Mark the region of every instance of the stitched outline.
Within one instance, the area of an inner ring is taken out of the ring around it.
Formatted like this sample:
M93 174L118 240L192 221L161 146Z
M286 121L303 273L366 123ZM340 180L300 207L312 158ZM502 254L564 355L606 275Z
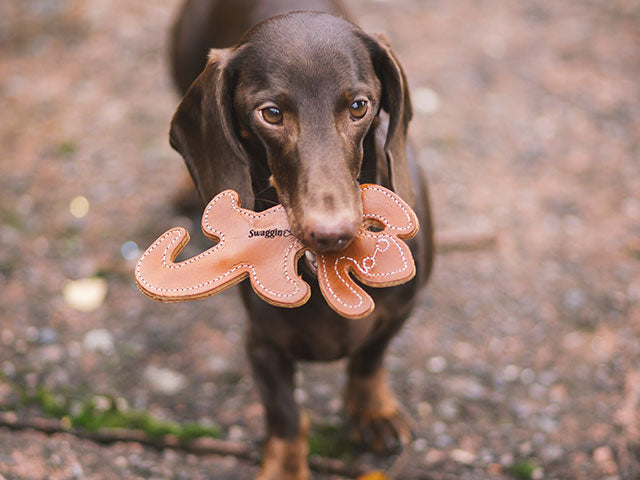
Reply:
M175 229L166 233L151 246L140 259L136 267L136 275L142 284L149 288L159 292L181 292L195 290L217 282L240 269L249 268L251 278L263 291L275 296L284 298L296 295L299 290L298 284L290 277L286 268L287 259L291 249L302 245L297 239L288 247L283 259L283 269L286 280L295 286L295 292L288 294L282 294L268 289L258 278L255 267L249 264L241 264L235 266L224 274L206 282L194 286L169 289L155 286L144 279L141 271L143 262L151 253L168 236L177 234L165 249L162 258L163 265L167 268L180 268L196 261L214 252L223 246L225 240L224 233L212 227L208 220L210 211L216 203L224 197L230 197L233 210L247 217L256 219L264 217L276 212L278 208L273 208L259 214L243 209L238 206L236 197L229 191L225 191L214 198L207 207L203 219L203 225L206 229L206 233L212 233L219 238L218 244L206 251L198 255L180 263L167 262L166 257L173 244L179 240L182 236L181 230ZM394 236L381 234L384 232L376 232L376 235L368 234L361 230L362 237L376 238L376 249L373 254L363 259L362 266L352 257L344 256L337 259L334 263L334 270L338 278L360 301L355 305L348 305L339 298L331 286L326 273L326 258L321 257L326 286L334 299L346 308L356 309L364 303L364 298L343 278L338 269L339 262L344 259L350 260L360 272L370 277L383 277L397 274L405 270L408 265L403 249ZM368 272L375 267L375 258L378 252L385 252L390 245L383 250L377 248L381 240L392 241L399 250L403 263L403 267L394 271L374 274ZM390 199L402 210L406 217L408 225L404 227L396 227L389 222L386 217L376 214L363 214L363 218L374 218L382 221L387 229L399 231L411 231L414 227L413 218L402 203L393 195L386 191L375 186L367 186L360 191L372 190L383 194ZM364 263L370 259L374 263L368 268Z
M407 210L403 204L395 197L397 196L391 194L387 191L377 187L373 185L361 188L361 192L364 192L370 190L376 191L383 194L392 200L403 212L407 218L409 231L413 230L415 227L412 219L413 217ZM398 227L394 226L384 217L380 215L374 214L363 214L363 217L368 218L374 218L382 221L389 229L402 231L407 230L407 227Z
M326 264L326 260L324 256L320 256L323 270L324 282L329 291L334 299L339 303L346 308L353 309L359 308L364 302L364 299L340 274L337 267L340 259L348 257L341 257L334 262L334 270L338 278L354 295L360 299L359 303L355 305L348 304L342 301L334 291L329 281L327 274Z
M364 258L361 266L356 263L357 265L364 273L369 274L369 270L375 268L376 262L376 257L379 252L383 253L389 249L390 243L387 238L379 238L376 242L375 250L373 254ZM386 243L386 247L384 249L380 249L379 246L383 241ZM369 259L372 263L369 267L365 264Z
M295 292L284 294L272 290L266 287L259 279L254 266L250 264L238 264L223 274L206 282L187 287L171 288L166 288L157 286L150 283L146 280L141 272L143 261L151 252L155 248L168 236L174 233L179 233L169 244L162 255L164 260L168 251L176 241L182 236L179 230L173 230L162 236L152 247L151 246L140 259L136 268L136 274L140 282L148 288L157 292L187 292L197 290L207 286L211 285L241 269L246 268L250 269L251 278L262 290L270 295L278 297L286 298L295 296L300 290L298 283L290 277L286 268L287 259L292 249L301 245L299 241L295 240L287 249L284 256L282 264L285 277L287 281L295 286ZM181 264L166 264L166 268L172 268Z
M220 239L217 245L194 257L179 263L167 262L167 254L183 235L181 229L174 229L165 233L148 248L139 260L136 266L136 276L143 285L149 289L158 292L190 292L211 285L241 269L249 268L252 282L259 286L263 292L276 297L285 298L296 296L300 290L298 283L290 277L287 267L287 260L292 248L301 246L301 242L296 238L285 251L282 262L282 267L286 281L293 285L295 289L292 293L284 294L269 289L260 281L254 266L247 263L236 265L225 273L206 282L187 287L171 288L164 288L149 283L142 274L142 265L148 256L169 236L174 236L165 249L162 256L162 263L165 268L176 269L181 268L209 255L222 247L225 242L224 233L212 227L208 222L209 214L214 205L224 197L230 197L232 210L254 219L261 218L272 214L281 209L275 207L259 214L239 208L234 195L229 191L225 191L213 198L206 209L203 218L203 225L208 233L213 233Z
M377 277L386 277L400 273L404 271L408 268L408 263L403 249L394 236L377 232L374 234L366 234L362 229L359 235L376 239L376 249L373 255L364 259L375 257L378 251L378 244L380 240L391 241L397 248L402 259L403 267L390 272L374 273L369 273L368 270L375 267L375 262L372 267L367 268L359 264L353 257L347 256L342 256L336 259L333 266L334 271L339 280L360 300L357 305L348 304L342 301L335 292L332 287L327 274L326 260L324 255L320 255L323 271L323 281L332 297L340 304L347 308L354 309L358 308L364 303L364 299L341 274L338 268L339 261L348 260L352 262L358 270L370 278ZM390 244L386 248L380 251L384 252L389 248Z

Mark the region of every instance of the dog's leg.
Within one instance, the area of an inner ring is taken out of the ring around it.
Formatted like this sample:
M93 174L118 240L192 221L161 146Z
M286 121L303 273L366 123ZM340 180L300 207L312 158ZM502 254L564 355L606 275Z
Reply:
M275 347L259 340L255 334L249 331L247 349L255 380L266 412L267 438L264 448L261 469L256 480L307 480L311 479L307 461L308 449L307 437L308 421L300 413L293 396L294 386L294 362Z
M364 347L351 357L348 366L348 380L344 397L345 409L350 423L353 439L366 445L374 451L381 452L395 449L399 446L405 447L411 440L412 432L408 417L390 388L383 364L383 360L386 349L391 339L398 329L393 329Z

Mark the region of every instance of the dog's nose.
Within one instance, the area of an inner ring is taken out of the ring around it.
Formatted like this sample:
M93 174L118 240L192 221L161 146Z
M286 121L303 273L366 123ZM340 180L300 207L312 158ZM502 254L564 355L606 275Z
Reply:
M357 234L358 226L355 221L323 218L319 218L315 221L312 221L307 224L304 230L304 242L314 250L319 252L336 251L342 250L348 246Z

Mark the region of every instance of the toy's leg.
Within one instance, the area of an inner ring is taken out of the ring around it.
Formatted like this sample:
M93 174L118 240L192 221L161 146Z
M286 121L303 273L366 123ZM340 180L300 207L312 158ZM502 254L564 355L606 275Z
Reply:
M294 363L276 348L261 340L250 330L248 337L247 349L255 380L266 412L267 438L264 448L261 469L256 480L309 480L310 476L307 461L308 448L307 439L307 421L301 415L294 399L293 392Z
M392 391L389 385L383 361L387 346L399 328L394 328L366 345L351 357L348 367L348 381L344 396L344 403L351 429L353 439L366 445L373 450L379 452L395 449L399 446L405 446L411 441L412 433L408 418Z

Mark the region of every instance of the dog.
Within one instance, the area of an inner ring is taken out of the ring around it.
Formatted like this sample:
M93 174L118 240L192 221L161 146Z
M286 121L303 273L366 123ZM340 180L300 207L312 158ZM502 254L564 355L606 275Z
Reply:
M376 309L368 317L357 320L342 318L329 307L320 294L312 255L308 255L299 263L299 272L312 289L311 299L303 306L295 309L277 308L260 300L245 281L241 286L242 297L250 319L245 346L266 415L266 434L259 480L303 480L309 478L307 437L308 421L294 401L294 373L297 362L348 359L344 406L353 434L377 452L410 442L411 427L389 385L382 361L389 343L411 313L419 289L426 283L434 260L433 233L427 187L407 140L407 128L413 114L406 77L385 36L367 34L348 19L344 7L336 1L321 2L238 0L187 0L173 30L172 58L174 78L184 94L170 125L170 143L183 157L203 203L227 188L239 192L244 207L260 211L280 202L284 206L293 232L311 249L320 252L341 250L349 245L361 227L362 208L358 184L375 182L396 192L416 210L422 228L416 237L408 241L416 263L417 275L405 285L381 289L365 289L375 299ZM297 11L306 7L321 11Z

